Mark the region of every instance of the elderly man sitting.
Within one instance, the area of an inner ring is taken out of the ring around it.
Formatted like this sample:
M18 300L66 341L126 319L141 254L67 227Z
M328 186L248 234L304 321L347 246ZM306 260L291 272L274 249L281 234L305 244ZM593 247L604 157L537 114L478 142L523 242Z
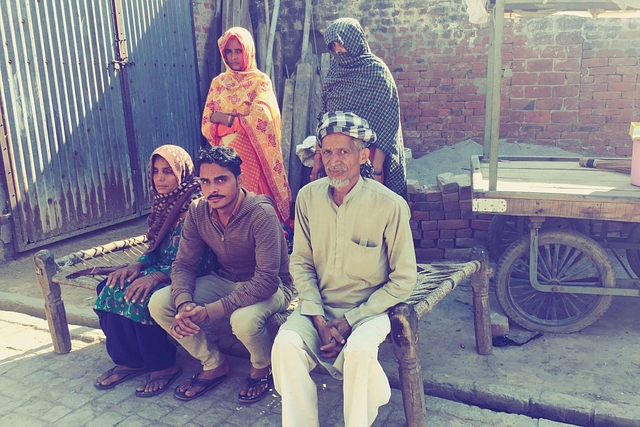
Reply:
M390 331L390 323L387 310L406 299L412 292L416 279L416 262L409 222L410 212L404 199L378 182L360 175L360 166L366 163L369 155L368 145L377 138L365 120L350 112L330 112L323 116L317 132L321 158L328 176L311 183L300 190L296 203L294 242L290 268L300 299L299 305L279 331L273 347L272 362L275 385L282 398L282 426L319 426L316 386L308 373L320 362L332 376L343 380L345 426L371 426L377 415L379 408L390 400L390 385L377 359L378 348Z

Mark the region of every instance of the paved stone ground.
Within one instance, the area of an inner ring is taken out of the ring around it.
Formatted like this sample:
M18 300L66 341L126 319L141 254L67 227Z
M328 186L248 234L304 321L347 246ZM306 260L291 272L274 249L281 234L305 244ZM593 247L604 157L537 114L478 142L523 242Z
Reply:
M549 334L522 347L495 348L491 356L480 356L475 353L470 287L467 281L459 286L420 322L421 359L425 389L428 394L450 400L427 400L430 425L512 426L531 425L534 420L525 417L507 421L472 406L449 407L451 400L500 411L594 427L640 426L640 395L636 385L640 377L640 314L637 298L617 297L605 315L593 325L576 334L562 335ZM41 365L21 369L28 381L20 381L20 375L5 373L7 357L17 357L20 362L34 356L34 361L47 356L49 363L57 363L59 356L52 354L46 323L39 320L42 340L19 344L6 344L0 321L0 351L16 348L23 353L11 352L0 359L0 427L22 425L52 425L44 420L40 423L16 422L14 416L12 404L7 399L15 396L21 405L30 405L30 387L42 381L45 390L56 384L76 383L80 391L75 401L83 402L87 395L105 399L114 399L93 389L92 382L111 365L101 344L78 341L74 344L82 354L96 348L86 362L82 378L70 378L65 382L57 377L49 378L55 371L45 364L41 376L31 373ZM34 273L33 256L35 250L20 255L17 259L0 266L0 309L29 314L44 318L42 295ZM146 230L146 221L140 219L131 222L47 246L58 256L109 241L140 234ZM94 291L64 287L63 296L70 323L97 327L97 320L92 308L95 297ZM147 405L165 402L177 413L195 402L177 405L169 393L149 402L141 402L132 393L138 381L118 387L127 392L122 398L137 401L135 408L118 420L123 426L140 417ZM321 393L335 398L323 397L326 420L322 426L341 425L340 384L320 375L317 384L328 384ZM264 401L251 408L231 406L232 414L247 413L242 425L265 425L271 413L279 425L278 404ZM234 376L226 384L203 399L211 404L218 395L232 402L248 367L246 359L234 359ZM399 394L396 390L391 405L383 408L376 425L401 425L404 421ZM397 368L390 345L381 346L380 358L392 384L397 386ZM88 405L81 410L103 419L123 411L111 407L98 411L102 406ZM519 341L533 335L511 323L510 336ZM196 371L198 367L184 355L185 377ZM58 412L58 399L38 395L34 402L48 402ZM70 361L69 372L76 371L75 352L60 359ZM231 419L220 417L209 425L231 425ZM491 310L500 310L492 291ZM3 383L9 379L17 386L15 391Z
M223 427L242 426L280 426L280 397L274 392L262 401L252 405L237 404L235 398L250 363L245 359L231 357L232 371L229 378L220 386L202 397L189 402L180 402L168 391L154 398L142 399L136 397L134 391L141 379L134 379L107 391L94 389L93 381L112 364L106 353L101 332L91 328L72 326L73 350L67 356L53 353L46 321L19 313L0 311L0 426L23 427L56 426L64 427L147 426L167 427L188 425L196 427L215 426ZM429 427L557 427L567 425L519 415L500 413L433 397L426 397ZM341 383L325 375L313 375L318 387L322 427L343 426L342 413ZM374 427L406 426L400 391L393 390L391 402L382 408ZM196 372L199 367L186 353L179 351L179 362L184 370L181 380Z

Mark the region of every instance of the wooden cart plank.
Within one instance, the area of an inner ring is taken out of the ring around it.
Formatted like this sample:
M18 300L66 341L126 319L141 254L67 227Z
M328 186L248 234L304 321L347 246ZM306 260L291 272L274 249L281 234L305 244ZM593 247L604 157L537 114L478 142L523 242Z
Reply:
M636 203L616 203L614 202L606 203L587 201L547 200L538 198L520 199L515 198L511 199L505 199L506 203L506 210L495 210L492 212L507 215L557 217L602 220L636 222L640 222L640 204ZM480 212L490 212L492 211L477 211Z
M541 161L535 162L527 161L521 162L514 161L507 163L499 163L496 192L519 193L524 193L531 197L529 193L542 194L556 194L577 195L612 198L628 198L636 202L640 199L640 187L632 186L628 174L604 170L585 168L573 163ZM489 192L489 166L476 161L473 164L472 183L474 192Z
M565 158L552 158L538 159L514 157L499 163L496 191L489 191L489 164L480 162L478 155L471 159L474 211L524 216L554 216L558 217L640 222L640 188L630 184L630 176L622 173L580 167L575 161L567 162Z

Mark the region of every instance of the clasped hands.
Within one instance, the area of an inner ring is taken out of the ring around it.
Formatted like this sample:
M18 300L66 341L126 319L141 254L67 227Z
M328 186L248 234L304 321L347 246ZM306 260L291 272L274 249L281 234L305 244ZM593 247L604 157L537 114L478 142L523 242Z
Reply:
M346 343L346 340L351 332L351 327L346 319L346 318L335 319L329 322L322 316L314 316L313 323L318 333L322 343L320 350L320 356L326 359L335 358L340 352Z
M194 335L199 332L201 323L208 319L208 314L206 308L193 302L185 302L179 306L172 325L169 331L170 335L177 339L180 339L185 337Z

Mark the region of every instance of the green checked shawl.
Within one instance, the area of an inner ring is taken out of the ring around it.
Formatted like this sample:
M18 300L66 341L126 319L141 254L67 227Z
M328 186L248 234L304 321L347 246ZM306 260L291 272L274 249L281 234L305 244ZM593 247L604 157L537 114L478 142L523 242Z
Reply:
M374 146L382 150L386 155L384 164L385 184L391 190L403 196L406 191L406 172L398 93L394 80L386 64L371 52L362 28L356 20L351 18L342 18L333 22L325 31L325 41L328 45L333 42L340 42L346 49L347 53L333 53L330 67L324 82L322 97L323 107L318 117L319 122L326 112L341 111L352 112L367 120L377 137Z

